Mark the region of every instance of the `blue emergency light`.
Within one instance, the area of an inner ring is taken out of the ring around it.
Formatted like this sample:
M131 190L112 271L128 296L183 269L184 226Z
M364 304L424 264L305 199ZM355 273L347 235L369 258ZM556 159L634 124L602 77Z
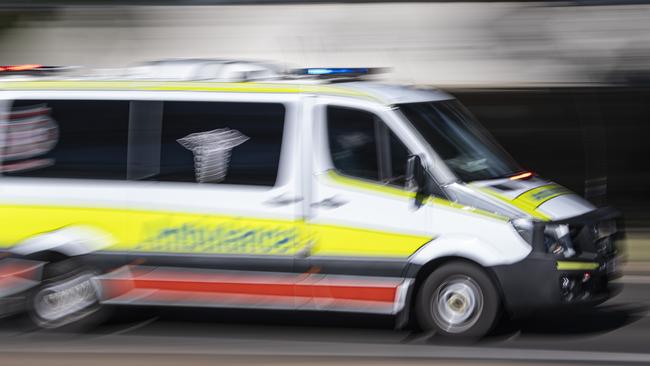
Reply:
M306 75L320 77L360 77L366 75L378 73L384 69L376 68L324 68L305 68L293 70L293 74L302 75Z
M357 75L370 73L368 68L305 68L307 69L302 69L306 75L332 75L345 74L349 75L352 74Z

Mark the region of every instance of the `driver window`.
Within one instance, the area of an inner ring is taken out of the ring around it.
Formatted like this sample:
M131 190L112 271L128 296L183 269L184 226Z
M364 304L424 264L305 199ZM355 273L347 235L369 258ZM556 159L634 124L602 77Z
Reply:
M396 186L403 187L405 182L406 161L409 154L408 150L400 140L392 133L381 119L374 114L364 111L349 108L329 106L327 110L327 120L330 152L334 167L341 173L347 176L365 179Z

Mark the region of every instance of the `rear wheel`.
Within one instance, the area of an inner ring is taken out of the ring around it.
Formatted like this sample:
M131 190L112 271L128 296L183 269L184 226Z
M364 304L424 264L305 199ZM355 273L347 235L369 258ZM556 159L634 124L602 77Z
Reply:
M98 274L87 267L82 266L80 262L73 257L56 262L47 264L44 268L42 282L27 298L27 306L30 318L37 327L48 329L58 329L65 328L82 329L96 324L103 318L97 290L93 278Z
M466 262L453 262L444 265L431 273L420 288L416 298L415 313L419 325L422 329L434 331L438 334L451 337L478 338L483 336L491 330L497 321L500 310L500 300L498 292L491 280L481 268Z

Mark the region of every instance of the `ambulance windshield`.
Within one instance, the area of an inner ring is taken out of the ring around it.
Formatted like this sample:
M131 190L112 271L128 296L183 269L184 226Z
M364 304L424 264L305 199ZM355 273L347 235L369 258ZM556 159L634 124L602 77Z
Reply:
M509 177L524 171L512 158L457 100L445 100L443 101L413 103L397 105L400 110L423 136L454 173L462 180L467 182Z

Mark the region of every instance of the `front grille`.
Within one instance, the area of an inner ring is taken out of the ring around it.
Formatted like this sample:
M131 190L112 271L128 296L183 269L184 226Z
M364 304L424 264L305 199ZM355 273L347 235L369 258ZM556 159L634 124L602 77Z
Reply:
M569 230L571 241L577 254L588 253L594 253L601 259L606 260L612 258L617 255L616 241L620 238L621 232L616 230L616 223L611 220L585 224L570 225Z

